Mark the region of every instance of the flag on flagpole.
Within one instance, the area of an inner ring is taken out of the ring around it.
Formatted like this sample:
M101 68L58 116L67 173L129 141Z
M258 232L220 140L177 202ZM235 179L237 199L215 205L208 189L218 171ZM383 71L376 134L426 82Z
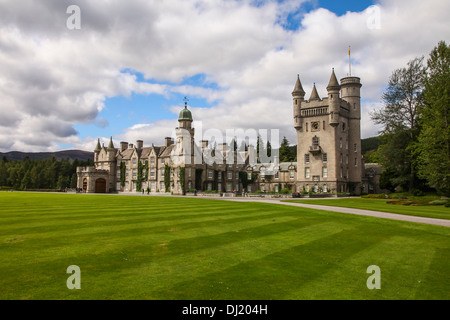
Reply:
M350 47L349 45L348 55L350 56Z

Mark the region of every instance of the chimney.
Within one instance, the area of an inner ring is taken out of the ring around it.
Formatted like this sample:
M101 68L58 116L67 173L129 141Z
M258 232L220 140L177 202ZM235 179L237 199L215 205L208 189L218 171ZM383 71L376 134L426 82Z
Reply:
M143 145L143 140L138 140L137 139L136 144L137 149L142 149Z
M129 144L129 148L132 149L133 149L134 145L133 144Z
M256 154L255 149L253 145L249 145L248 148L248 149L249 163L251 165L255 165L257 163L256 158Z
M218 146L220 146L219 149L220 150L223 152L227 151L227 143L222 143Z
M128 142L120 142L120 151L122 152L128 148Z
M208 140L202 140L200 141L202 150L207 148L208 146Z
M170 137L165 137L165 146L167 147L173 144L174 142L172 138Z

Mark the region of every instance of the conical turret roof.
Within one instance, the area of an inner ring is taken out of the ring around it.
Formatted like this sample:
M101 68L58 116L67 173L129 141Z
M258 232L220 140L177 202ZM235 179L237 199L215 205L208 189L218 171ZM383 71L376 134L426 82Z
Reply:
M107 149L110 150L115 150L112 138L111 136L109 144Z
M340 85L339 84L333 68L329 83L327 87L327 91L334 90L338 90L340 89Z
M320 100L320 98L317 91L315 84L315 82L313 88L310 98L310 102L312 100Z
M95 149L94 148L94 152L100 152L101 150L100 140L99 138Z
M298 74L297 79L294 89L292 93L292 95L305 95L305 92L303 88L300 79Z

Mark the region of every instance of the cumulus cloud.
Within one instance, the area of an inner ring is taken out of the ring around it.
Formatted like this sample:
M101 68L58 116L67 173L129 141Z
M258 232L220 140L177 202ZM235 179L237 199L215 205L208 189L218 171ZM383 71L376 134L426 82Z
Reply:
M130 97L134 94L147 95L154 94L169 98L173 93L201 98L214 106L210 108L191 107L194 118L205 130L209 127L224 130L231 128L279 128L281 137L286 135L291 143L295 143L290 92L299 73L308 99L314 81L322 97L326 95L326 86L333 66L338 77L345 77L348 71L347 49L352 46L352 74L360 76L363 84L362 137L377 135L377 130L368 118L368 111L379 104L382 91L392 71L405 65L408 60L419 55L427 55L439 40L450 40L450 29L446 14L450 9L449 1L379 1L375 11L370 8L362 12L349 12L340 16L322 8L306 13L301 10L302 1L248 0L150 1L140 0L80 1L56 0L38 1L28 0L18 1L0 0L0 111L0 150L44 151L58 149L61 144L89 150L95 146L96 137L79 138L74 126L78 124L93 124L100 128L109 127L109 121L100 115L108 98L120 96ZM146 143L161 144L177 125L176 120L158 120L150 123L131 126L114 135L115 141L143 139ZM81 8L81 30L66 29L67 7L74 4ZM183 80L199 74L205 75L205 82L217 84L213 87L183 84ZM299 21L297 31L283 28L293 17ZM370 27L374 12L379 13L379 25ZM139 72L146 79L153 79L152 83L139 80L133 72ZM172 112L177 115L180 107L171 107Z

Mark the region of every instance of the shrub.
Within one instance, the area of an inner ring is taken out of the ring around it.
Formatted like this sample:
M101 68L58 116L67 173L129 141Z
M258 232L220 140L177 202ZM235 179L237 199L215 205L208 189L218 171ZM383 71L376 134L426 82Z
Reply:
M431 205L447 205L449 203L448 200L447 200L441 199L443 200L435 200L428 203Z

